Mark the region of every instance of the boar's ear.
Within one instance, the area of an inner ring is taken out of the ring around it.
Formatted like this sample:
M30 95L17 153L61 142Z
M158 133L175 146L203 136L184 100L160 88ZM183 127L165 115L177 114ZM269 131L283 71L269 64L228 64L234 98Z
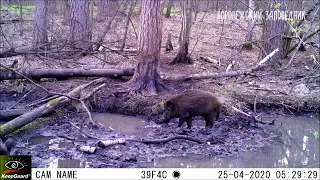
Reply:
M174 108L174 103L171 101L167 101L165 104L165 106L171 110Z

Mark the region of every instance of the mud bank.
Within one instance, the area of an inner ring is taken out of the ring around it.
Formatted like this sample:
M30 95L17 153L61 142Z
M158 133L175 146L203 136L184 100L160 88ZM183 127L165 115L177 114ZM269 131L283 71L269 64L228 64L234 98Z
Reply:
M277 126L281 125L276 121L275 125L252 123L252 119L233 111L231 107L234 106L246 112L252 113L253 109L250 99L245 96L235 96L231 88L227 91L222 86L203 86L204 82L190 82L173 85L168 83L170 88L175 90L148 97L136 96L115 97L113 93L117 90L111 84L124 82L120 80L107 80L109 87L98 92L93 99L91 105L92 113L113 113L134 116L142 121L136 128L118 131L113 127L88 125L84 129L87 133L105 139L125 138L144 139L161 139L177 135L185 135L199 139L204 144L199 144L185 140L175 140L162 144L147 144L135 142L128 142L124 145L115 145L104 148L98 147L96 139L87 139L83 141L71 140L61 137L61 135L76 139L83 139L81 133L70 125L69 120L79 126L89 119L85 112L77 112L76 108L69 105L58 109L47 118L43 118L41 122L38 121L8 136L12 137L19 142L12 154L33 156L33 167L72 167L76 166L85 167L154 167L147 164L169 157L186 157L190 154L214 158L236 157L240 152L267 152L272 145L283 144L282 133ZM164 100L173 95L186 89L199 88L214 92L223 105L220 120L215 122L212 129L205 129L203 118L197 116L193 121L193 126L191 130L186 129L185 125L181 128L177 128L178 123L177 119L171 121L168 125L154 123L161 119ZM282 114L287 111L275 105L282 99L277 99L274 104L275 109L269 109L265 106L273 103L269 101L257 101L259 113L273 116ZM23 94L1 93L1 100L6 104L1 104L1 108L6 108L20 100ZM17 107L22 107L26 104L38 99L41 90L35 90L28 95L28 99L22 100ZM97 147L96 154L87 154L78 150L78 147L83 145ZM136 126L129 123L132 119L118 126ZM138 129L144 132L143 134L136 133L134 129ZM100 119L110 119L114 116L105 116ZM68 88L64 87L64 91L68 93ZM126 118L126 116L121 116L118 120Z

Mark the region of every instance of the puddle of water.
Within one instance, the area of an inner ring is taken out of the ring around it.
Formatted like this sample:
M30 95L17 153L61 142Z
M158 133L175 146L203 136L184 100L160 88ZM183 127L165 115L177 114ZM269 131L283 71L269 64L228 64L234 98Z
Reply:
M225 158L209 157L198 155L191 155L176 157L165 157L156 159L151 163L145 163L139 164L143 167L168 168L243 168L297 168L302 167L319 168L320 166L319 159L320 161L319 154L320 144L316 134L319 136L319 122L318 117L307 118L303 117L287 116L282 117L270 118L263 118L264 121L270 121L273 119L277 119L275 128L278 128L282 135L283 144L273 145L264 152L239 152L238 156Z
M73 146L73 143L71 142L62 142L58 141L57 137L53 136L34 136L28 139L28 143L31 145L42 144L46 146L46 148L51 149L59 149L68 147Z
M48 168L89 168L89 166L88 162L82 161L75 159L65 159L67 160L59 159L55 159L51 162L50 163Z
M133 135L137 137L146 137L148 132L144 131L140 128L147 124L144 120L136 117L117 114L105 113L93 113L92 116L93 119L107 127L113 129L120 134L125 135Z

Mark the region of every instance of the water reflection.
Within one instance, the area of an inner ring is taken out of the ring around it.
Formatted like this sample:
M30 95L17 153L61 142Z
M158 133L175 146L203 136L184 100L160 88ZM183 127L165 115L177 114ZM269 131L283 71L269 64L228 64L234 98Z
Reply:
M223 158L200 156L202 155L191 155L176 157L165 157L156 159L151 163L143 163L140 165L144 167L175 168L220 168L276 168L293 168L306 167L315 168L320 167L319 158L319 138L315 135L319 134L319 120L316 118L309 118L290 116L283 117L276 117L277 122L274 128L277 128L282 135L281 142L265 149L261 152L239 152L239 154L233 157ZM267 121L275 118L275 117L267 118L262 119Z
M136 117L117 114L105 113L93 113L92 115L93 119L107 127L111 129L113 129L117 132L123 135L133 135L137 137L146 137L147 135L147 131L143 131L142 129L138 129L140 128L147 124L144 120Z

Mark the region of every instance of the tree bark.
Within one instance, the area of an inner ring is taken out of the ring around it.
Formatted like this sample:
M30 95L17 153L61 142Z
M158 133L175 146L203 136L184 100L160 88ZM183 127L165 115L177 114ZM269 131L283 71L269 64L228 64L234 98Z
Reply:
M264 25L263 30L263 37L262 39L264 40L263 49L264 49L266 54L267 54L271 53L274 49L279 48L280 52L271 59L279 62L282 57L283 53L283 36L285 21L283 20L267 20L267 18L263 18ZM268 7L270 7L274 9L269 9L269 13L271 11L277 10L275 8L277 2L273 1L268 1ZM285 4L285 0L280 0L279 4L281 4L279 8L280 11L285 11L286 9ZM263 54L265 53L260 53Z
M166 10L165 18L166 16L166 18L170 18L171 14L172 4L173 6L173 0L169 0L168 3Z
M77 49L85 50L89 50L91 48L92 44L91 42L92 38L92 32L90 18L89 7L90 1L88 0L70 0L71 21L70 24L71 35L71 39L74 43L74 47Z
M159 72L160 54L162 35L162 15L161 0L152 0L154 1L146 0L142 0L141 4L142 8L141 9L140 28L138 48L139 50L139 61L134 75L130 81L131 85L131 93L140 93L144 95L151 94L155 94L160 91L167 89L166 88L160 76Z
M183 2L183 12L182 25L179 42L179 49L177 54L175 58L170 64L180 63L191 64L192 62L189 56L188 55L188 51L190 35L191 25L191 17L192 13L191 8L191 0L186 0L184 1Z
M33 45L34 47L39 45L44 44L48 42L47 29L47 23L48 5L48 0L37 0L36 3L36 12L35 17L34 34L34 38Z

